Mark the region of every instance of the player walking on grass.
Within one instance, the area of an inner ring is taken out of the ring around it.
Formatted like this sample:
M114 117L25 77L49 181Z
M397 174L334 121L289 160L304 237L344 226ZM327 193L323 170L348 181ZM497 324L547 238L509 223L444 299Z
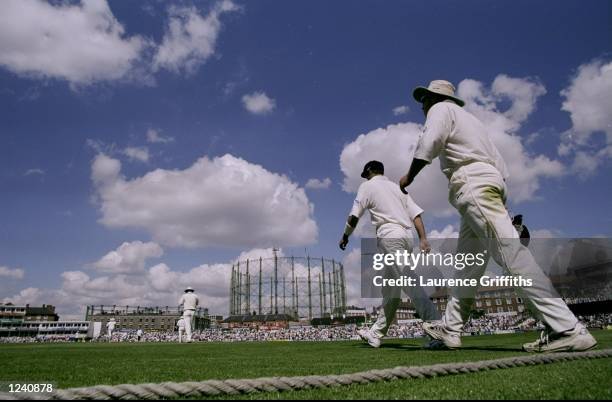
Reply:
M428 88L417 87L412 95L421 105L426 118L424 131L418 143L409 171L400 181L400 189L404 192L421 170L435 158L439 157L442 170L449 180L449 200L462 216L457 252L477 254L487 249L496 262L514 276L522 276L536 279L533 287L516 288L518 294L526 300L531 313L546 325L538 341L522 345L524 350L531 352L582 351L595 347L597 342L569 309L561 298L553 295L551 281L545 276L528 249L522 244L505 207L507 192L506 184L507 170L505 163L490 138L483 124L474 116L462 108L465 102L454 95L455 87L449 81L437 80L431 82ZM424 324L424 330L430 337L443 341L448 348L461 347L460 333L473 304L476 287L463 288L460 298L455 289L447 304L444 316L440 325ZM457 275L462 278L481 278L486 268L486 263L480 267L458 271Z
M186 341L188 343L192 342L192 326L193 318L196 309L199 304L199 300L198 296L194 293L194 289L190 287L187 287L179 301L179 306L183 306L183 318L185 323Z
M342 250L346 249L350 236L357 225L359 220L366 210L370 212L372 223L376 228L378 252L386 254L394 254L398 251L404 251L413 252L412 228L414 224L420 240L420 249L426 252L431 251L421 216L423 211L412 199L409 195L402 194L395 184L384 176L384 165L378 161L370 161L364 167L361 177L368 180L360 186L346 225L345 230L339 245ZM373 347L378 348L394 319L398 306L401 301L400 289L396 287L391 288L387 286L383 288L383 302L379 317L370 329L362 329L358 331L359 335ZM407 291L420 317L424 320L439 320L440 316L438 311L421 287L408 287ZM403 268L395 265L385 268L385 277L391 279L404 275Z

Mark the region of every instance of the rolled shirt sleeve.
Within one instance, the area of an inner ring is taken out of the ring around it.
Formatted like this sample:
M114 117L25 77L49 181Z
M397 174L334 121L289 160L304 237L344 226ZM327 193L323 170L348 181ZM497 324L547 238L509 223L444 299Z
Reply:
M350 215L355 216L360 219L369 206L369 198L366 190L364 185L362 184L359 188L357 195L354 201L353 206L351 210Z
M428 113L424 131L419 140L413 158L423 160L429 163L439 155L452 129L452 120L447 106L442 101L431 107Z
M406 209L410 218L411 221L415 221L413 220L424 212L422 208L417 205L409 195L407 195L405 201L406 199Z

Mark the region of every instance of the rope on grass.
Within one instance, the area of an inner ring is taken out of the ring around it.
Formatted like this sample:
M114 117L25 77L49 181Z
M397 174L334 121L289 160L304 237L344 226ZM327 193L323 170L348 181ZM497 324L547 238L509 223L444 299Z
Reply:
M209 380L200 382L167 382L156 384L125 384L113 386L101 385L83 388L59 389L51 393L41 394L26 393L22 394L4 393L0 392L0 399L11 400L90 400L135 399L147 400L174 399L181 397L204 397L247 394L261 392L275 392L334 387L355 384L364 384L414 378L428 378L508 368L539 365L579 360L608 358L612 357L612 349L594 351L522 356L480 361L429 365L429 366L395 367L390 369L376 370L340 375L320 375L289 377L269 377L254 379Z

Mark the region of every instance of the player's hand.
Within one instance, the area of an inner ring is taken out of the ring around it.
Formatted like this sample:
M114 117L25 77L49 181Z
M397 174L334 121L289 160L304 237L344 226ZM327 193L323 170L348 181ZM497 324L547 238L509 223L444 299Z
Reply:
M408 194L405 188L409 186L411 183L409 180L409 179L408 175L404 175L400 180L399 183L400 189L404 194Z
M429 253L431 250L431 246L428 240L426 239L421 239L420 242L420 248L422 252Z
M343 236L339 243L339 245L340 249L344 251L349 242L349 240L347 236Z

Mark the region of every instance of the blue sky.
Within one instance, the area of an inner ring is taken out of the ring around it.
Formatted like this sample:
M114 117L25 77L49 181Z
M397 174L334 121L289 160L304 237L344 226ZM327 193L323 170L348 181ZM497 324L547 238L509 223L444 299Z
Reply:
M408 168L414 141L425 118L411 96L413 87L444 78L456 84L459 95L472 97L471 110L489 125L495 140L515 166L509 201L510 210L523 213L531 229L543 236L611 236L612 216L609 208L612 143L612 20L611 4L597 1L525 2L279 1L89 2L49 3L29 0L9 2L0 23L0 268L0 299L34 303L56 303L65 314L77 314L73 304L118 301L156 303L174 299L183 282L198 283L206 300L222 314L224 295L207 291L209 284L224 288L224 265L248 250L281 247L285 255L313 255L347 259L337 246L364 161L378 157L389 164L392 179ZM449 212L442 177L432 165L413 195L425 210L426 228L447 234L457 230L459 216ZM212 272L205 279L190 279L188 273L196 267ZM331 182L323 188L305 188L309 179ZM133 246L131 259L118 249L126 242ZM154 265L165 279L152 287ZM405 113L393 113L400 105L409 107ZM157 169L162 184L152 184ZM360 243L353 238L353 256Z

